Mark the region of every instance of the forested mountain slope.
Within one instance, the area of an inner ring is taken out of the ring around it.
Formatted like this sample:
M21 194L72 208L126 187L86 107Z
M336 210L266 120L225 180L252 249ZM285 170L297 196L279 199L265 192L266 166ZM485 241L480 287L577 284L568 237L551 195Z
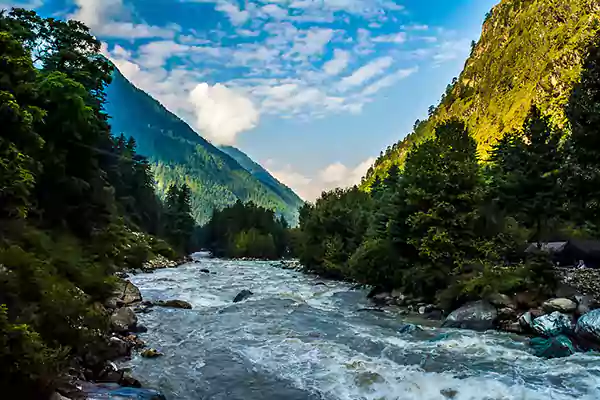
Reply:
M580 80L583 56L592 39L600 30L600 3L596 0L503 0L487 14L479 42L473 44L472 52L460 76L449 85L438 106L430 108L428 120L416 122L414 131L405 138L387 149L366 176L362 186L367 187L377 176L384 177L392 164L402 164L409 149L415 144L433 136L434 127L440 122L455 117L464 119L478 143L480 155L484 156L503 135L521 126L531 106L536 103L544 114L549 114L556 125L564 126L566 122L564 109L574 85Z
M294 191L280 182L274 177L263 167L254 161L244 153L235 147L229 146L220 146L219 149L235 159L239 164L253 175L257 179L274 192L286 202L286 204L294 205L296 209L302 206L304 202Z
M208 221L213 209L234 204L238 199L244 202L252 201L258 205L274 210L291 222L297 221L297 210L301 202L290 189L278 186L279 182L273 180L265 184L261 178L255 176L237 161L214 146L197 134L192 128L150 96L130 83L116 68L112 83L107 89L107 102L106 109L111 118L110 122L113 132L132 136L136 140L139 153L148 157L152 163L159 191L165 192L171 183L186 183L191 188L193 213L198 223L202 224Z

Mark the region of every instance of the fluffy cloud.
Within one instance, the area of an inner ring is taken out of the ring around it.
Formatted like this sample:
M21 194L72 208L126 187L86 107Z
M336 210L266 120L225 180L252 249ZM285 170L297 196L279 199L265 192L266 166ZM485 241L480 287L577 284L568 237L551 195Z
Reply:
M259 113L250 100L242 95L223 85L218 83L212 86L206 83L200 83L196 87L190 94L190 101L195 106L196 125L201 131L204 137L216 144L230 145L235 143L235 138L240 132L254 128L258 122L259 118Z
M337 75L341 72L347 68L350 58L350 52L338 49L334 49L334 57L330 60L324 64L323 69L328 75Z
M309 201L313 201L317 199L323 191L331 190L337 187L349 187L360 183L361 179L375 162L375 158L369 158L355 166L347 166L339 162L334 163L327 166L320 171L313 177L308 177L294 170L290 165L286 165L282 168L276 168L275 163L271 160L267 160L264 164L271 174L283 183L295 190L302 199Z
M377 59L356 70L355 72L348 76L343 78L340 82L340 90L345 91L353 87L361 85L372 78L381 74L391 66L393 62L393 58L389 56L385 56Z
M163 38L172 38L179 28L176 24L168 28L157 27L144 24L137 24L123 18L128 14L124 6L123 0L74 0L75 4L77 8L74 14L68 17L84 22L95 34L103 37L124 38L133 39L158 37Z

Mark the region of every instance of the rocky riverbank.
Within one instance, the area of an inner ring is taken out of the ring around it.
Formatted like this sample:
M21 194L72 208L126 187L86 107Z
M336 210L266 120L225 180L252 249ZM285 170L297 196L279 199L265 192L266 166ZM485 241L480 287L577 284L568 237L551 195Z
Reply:
M62 378L59 387L52 400L72 400L87 399L91 400L112 399L164 400L164 396L159 392L151 389L142 388L142 384L125 369L118 368L114 361L129 359L134 352L139 352L141 356L151 358L163 355L149 346L136 335L148 329L138 323L137 314L151 312L154 306L187 309L192 308L189 303L179 300L160 301L155 303L144 301L138 288L126 278L128 274L143 272L147 273L164 268L172 268L194 261L189 257L174 261L159 256L143 265L142 269L120 272L113 294L102 304L96 304L97 311L105 316L110 324L109 331L102 339L103 345L98 348L91 349L83 358L74 360L68 375Z
M405 296L401 291L382 292L375 289L368 295L377 307L400 307L405 314L413 313L418 314L427 319L443 321L442 327L478 330L487 330L494 329L532 337L530 344L535 354L541 357L551 358L568 356L578 351L600 350L600 271L588 268L574 269L561 268L556 270L559 283L553 297L545 297L534 291L528 291L510 294L495 293L477 301L465 304L456 310L444 310L438 306Z

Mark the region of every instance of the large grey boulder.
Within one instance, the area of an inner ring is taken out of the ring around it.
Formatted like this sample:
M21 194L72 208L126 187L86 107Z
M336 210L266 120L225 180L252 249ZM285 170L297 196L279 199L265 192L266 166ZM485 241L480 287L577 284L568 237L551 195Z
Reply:
M572 318L569 316L556 311L551 314L544 315L534 319L531 325L532 329L538 334L545 337L555 337L564 334L568 335L572 333L573 329Z
M579 318L576 325L575 332L577 337L584 346L588 348L600 349L600 308L589 312Z
M592 310L599 308L598 301L594 297L587 295L576 295L575 298L578 304L576 314L580 316L586 314Z
M163 307L169 308L188 309L192 309L192 305L189 303L185 301L181 300L169 300L165 301L160 301L156 302L156 305Z
M142 301L142 297L139 289L133 284L127 280L119 280L117 283L112 295L105 303L105 307L115 309L124 306L128 306Z
M512 298L504 294L499 293L495 293L490 295L487 299L491 304L500 309L503 308L512 308L512 309L516 308L516 306Z
M131 308L127 307L122 307L113 313L110 318L111 327L115 332L122 333L133 331L135 330L137 323L137 316Z
M542 307L546 312L551 313L555 312L566 313L566 314L571 313L575 311L577 307L577 303L572 300L565 298L554 298L556 299L551 299L543 303Z
M466 304L453 312L447 317L442 326L446 328L459 328L477 330L488 330L494 328L498 315L496 308L491 304L489 302L480 300Z

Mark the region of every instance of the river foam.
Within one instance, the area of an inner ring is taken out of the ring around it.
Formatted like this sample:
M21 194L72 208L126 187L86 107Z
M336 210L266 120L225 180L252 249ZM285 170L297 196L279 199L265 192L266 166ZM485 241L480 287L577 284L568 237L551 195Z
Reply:
M482 333L426 327L413 333L398 333L406 321L392 313L359 312L367 303L364 291L350 291L350 285L328 281L275 267L266 262L244 262L203 259L199 263L132 277L146 300L182 299L194 305L192 310L155 309L152 313L138 316L150 330L142 338L166 354L163 358L148 360L137 356L127 363L144 382L162 389L170 399L299 399L381 400L444 399L468 400L531 399L600 399L600 358L592 354L578 354L566 359L544 360L531 355L523 338L501 333ZM250 289L255 294L243 302L233 304L232 299L242 289ZM210 269L210 274L199 272L202 268Z

